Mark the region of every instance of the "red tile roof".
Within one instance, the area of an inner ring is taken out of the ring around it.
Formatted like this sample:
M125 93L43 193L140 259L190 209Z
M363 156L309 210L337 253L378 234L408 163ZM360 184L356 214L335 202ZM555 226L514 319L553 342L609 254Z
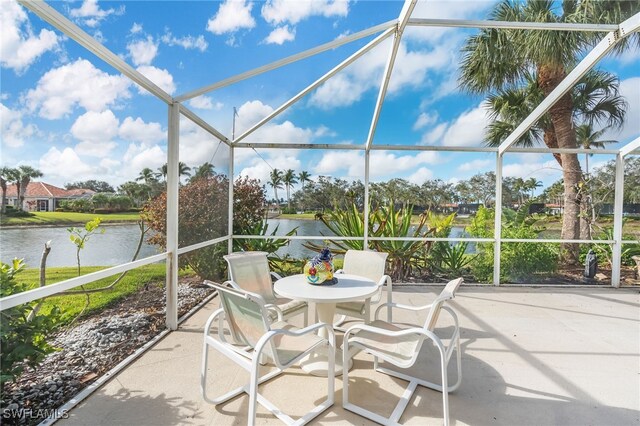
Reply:
M30 182L25 193L25 197L40 198L61 198L76 197L87 194L91 194L96 193L89 189L79 189L67 190L42 182ZM7 185L7 197L16 197L17 195L16 184Z

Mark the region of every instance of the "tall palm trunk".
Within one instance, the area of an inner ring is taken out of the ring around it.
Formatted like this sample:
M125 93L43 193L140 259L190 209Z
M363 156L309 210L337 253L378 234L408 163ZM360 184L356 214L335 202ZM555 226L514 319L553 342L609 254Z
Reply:
M580 194L579 189L582 179L582 173L577 154L562 153L560 156L562 165L564 184L564 210L561 239L580 239ZM577 148L576 135L572 117L573 105L571 95L567 92L549 111L549 115L553 124L559 148ZM538 74L539 84L547 97L565 77L566 73L561 67L547 66L540 66ZM562 260L568 264L578 264L579 244L565 243L561 247Z
M290 185L288 184L286 185L287 199L287 207L290 211L291 208L290 197Z
M22 210L23 208L22 204L20 201L20 196L22 189L20 180L18 180L15 182L16 188L16 194L18 202L17 203L16 209L18 210Z
M6 213L6 205L7 201L6 197L7 187L7 182L4 178L0 177L0 186L2 193L2 200L1 198L2 205L1 210L2 214Z

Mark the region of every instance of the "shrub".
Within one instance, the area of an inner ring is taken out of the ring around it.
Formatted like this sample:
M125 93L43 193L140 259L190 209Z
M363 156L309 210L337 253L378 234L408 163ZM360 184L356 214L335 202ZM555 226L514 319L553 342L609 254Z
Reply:
M72 211L77 212L90 212L93 210L94 206L92 201L88 199L80 198L81 199L77 199L70 202L70 207Z
M209 177L193 180L179 189L179 246L183 247L227 235L228 231L228 180L226 176L216 174ZM243 233L243 229L250 229L263 218L265 200L264 191L257 180L239 178L234 184L234 233ZM201 278L215 280L224 279L226 268L222 255L227 253L226 244L219 244L190 252L180 256L180 268L191 267ZM167 200L165 191L147 204L142 212L142 216L156 233L149 239L150 243L166 248L166 212Z
M46 340L47 335L59 321L59 310L54 307L48 315L35 315L29 322L28 317L37 302L33 302L7 309L1 312L0 319L0 334L1 338L0 347L1 370L0 383L2 384L19 376L26 366L36 368L40 361L49 353L55 350ZM27 290L26 285L15 282L15 275L24 269L24 264L22 260L15 259L11 265L0 262L0 296L4 297L19 293Z
M527 242L519 243L505 243L501 244L501 281L522 282L537 273L548 273L556 270L558 254L556 247L552 244ZM535 239L545 229L533 226L537 218L529 215L529 202L516 211L505 210L503 217L502 238ZM492 282L494 270L494 243L477 243L477 256L471 266L474 277L481 282ZM495 210L481 206L476 215L466 230L472 237L487 238L493 238Z
M104 208L96 208L95 210L94 208L94 213L99 214L108 214L113 213L113 210Z

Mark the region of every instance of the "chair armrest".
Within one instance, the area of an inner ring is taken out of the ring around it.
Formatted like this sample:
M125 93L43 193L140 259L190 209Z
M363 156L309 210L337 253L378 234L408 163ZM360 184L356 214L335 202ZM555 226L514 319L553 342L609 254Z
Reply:
M379 303L382 299L382 288L386 283L387 289L387 302L390 303L392 302L392 282L391 277L387 275L383 275L380 279L377 284L378 290L377 294L371 298L371 303L375 303L375 304Z
M307 334L314 333L321 328L325 328L327 331L329 336L327 340L332 351L335 350L335 333L331 325L324 323L316 323L301 329L296 330L276 329L270 330L260 338L255 347L255 352L258 356L255 359L259 359L263 349L271 339L278 335L286 335L294 337L300 337ZM275 360L277 367L280 360ZM293 364L292 361L289 365ZM295 363L298 360L294 360Z
M277 305L273 304L266 304L264 305L267 310L273 311L276 313L278 322L283 320L283 313L282 311Z
M277 280L283 279L281 278L283 277L278 274L272 271L270 271L270 275Z
M395 308L413 311L420 311L425 310L431 308L432 304L421 306L414 306L395 303L391 303L387 302L380 305L376 310L374 314L374 319L378 319L379 312L383 307L387 307L390 309Z

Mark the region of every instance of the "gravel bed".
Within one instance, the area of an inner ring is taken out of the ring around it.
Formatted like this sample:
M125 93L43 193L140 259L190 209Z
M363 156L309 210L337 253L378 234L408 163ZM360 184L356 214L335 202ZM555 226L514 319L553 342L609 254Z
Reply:
M0 403L2 424L37 424L83 389L165 329L164 305L165 299L164 288L153 286L142 289L118 302L116 306L81 320L75 325L56 334L52 339L52 344L60 350L48 355L37 370L28 369L14 382L7 383L3 388ZM183 315L212 292L211 288L198 284L192 279L180 283L178 289L179 315Z

